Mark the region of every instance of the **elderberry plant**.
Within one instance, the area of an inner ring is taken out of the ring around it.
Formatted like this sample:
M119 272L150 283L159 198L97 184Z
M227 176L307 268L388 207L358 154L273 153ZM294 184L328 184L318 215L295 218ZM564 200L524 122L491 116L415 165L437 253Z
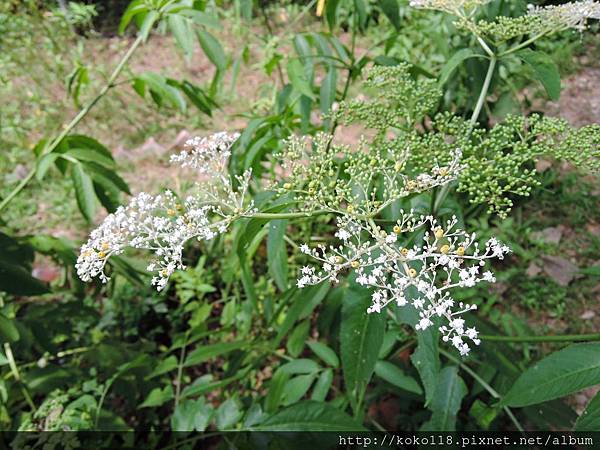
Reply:
M486 0L413 0L413 7L437 10L454 15L460 28L473 33L491 63L470 120L449 112L435 113L443 92L435 80L414 77L409 64L371 68L365 81L366 97L340 103L327 117L334 123L357 123L369 130L355 148L337 143L333 133L317 133L313 138L292 136L286 140L283 151L276 158L270 190L296 209L278 215L255 207L250 194L252 181L251 171L232 177L226 167L237 136L224 133L190 140L182 153L171 158L173 162L196 169L199 179L195 191L181 199L170 190L160 195L138 194L128 205L111 214L84 245L77 264L79 276L87 282L96 276L106 282L105 266L109 256L122 253L127 246L150 250L157 256L147 269L155 274L151 284L162 290L175 270L185 268L182 259L184 246L192 237L205 242L226 231L235 220L246 218L264 219L295 218L308 220L323 213L337 217L336 245L298 246L315 264L302 267L296 287L341 281L341 275L354 271L357 284L371 290L371 304L365 313L382 313L390 305L415 308L419 317L414 329L420 332L437 325L444 341L450 342L463 356L470 351L470 344L479 344L478 331L460 316L476 307L453 300L453 289L473 286L482 281L495 282L494 274L485 268L488 259L503 259L510 249L493 237L480 245L474 233L459 228L456 215L444 221L435 216L452 186L467 194L471 202L487 204L488 212L505 217L513 205L513 197L528 195L536 184L534 162L541 156L565 160L585 169L598 169L600 126L596 125L575 129L562 120L534 115L527 117L511 117L489 129L478 124L498 60L527 46L544 35L567 28L581 29L588 19L597 17L597 2L584 1L561 7L533 8L525 18L497 19L497 28L477 20L477 10ZM431 214L419 214L399 208L404 198L428 191L435 194ZM534 37L523 42L507 42L518 35L507 29L527 23ZM395 215L391 223L381 219L384 213ZM494 42L494 35L502 35L502 42Z

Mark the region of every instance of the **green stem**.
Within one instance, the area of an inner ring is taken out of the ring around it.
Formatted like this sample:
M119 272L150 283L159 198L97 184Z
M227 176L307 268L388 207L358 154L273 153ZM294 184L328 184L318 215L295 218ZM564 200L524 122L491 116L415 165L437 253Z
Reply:
M442 349L439 349L439 352L449 360L456 364L463 370L467 373L476 381L494 398L499 400L501 396L498 392L481 377L473 370L463 362L450 353ZM521 432L525 431L508 406L504 406L503 409L509 417L517 429Z
M25 386L22 382L18 368L12 352L12 349L9 343L5 343L4 346L5 354L9 364L12 373L15 380L21 387L21 391L26 401L34 413L37 410L34 402L28 391Z
M580 334L578 335L556 335L534 336L506 336L484 335L479 335L480 339L488 341L511 342L519 343L559 342L571 342L594 341L600 341L600 334Z
M472 127L476 124L486 99L496 65L497 61L497 57L492 53L490 56L490 62L482 88L479 97L472 115L470 119L470 123ZM432 210L432 214L435 215L445 200L450 189L450 184L446 183L440 190L435 199Z
M534 36L518 45L507 50L499 54L498 57L499 58L509 55L523 48L528 46L537 40L549 33L549 30L547 30L535 36Z
M72 119L70 123L65 126L63 130L52 142L49 146L45 148L41 156L48 154L55 150L63 139L71 132L90 111L96 105L98 101L102 99L114 85L114 83L131 57L144 39L140 34L136 39L116 67L105 85L95 98L94 98ZM0 203L0 212L12 201L12 199L24 189L34 176L36 171L35 165L26 176Z
M177 380L175 396L175 407L177 407L179 403L180 399L183 370L184 361L185 361L186 350L188 339L188 333L186 333L186 337L184 342L182 346L179 361L177 371Z
M496 56L492 54L490 57L490 62L482 88L476 105L470 120L470 124L473 126L476 124L486 99L493 75L495 68L497 60Z
M247 216L253 218L274 220L279 219L285 219L304 218L331 213L333 211L323 210L315 210L313 211L300 212L280 213L253 213Z

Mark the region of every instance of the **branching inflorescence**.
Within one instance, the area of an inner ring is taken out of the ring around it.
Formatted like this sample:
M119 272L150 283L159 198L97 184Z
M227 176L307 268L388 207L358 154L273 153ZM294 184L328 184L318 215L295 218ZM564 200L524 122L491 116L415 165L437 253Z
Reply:
M483 269L488 259L503 259L509 249L493 238L480 247L475 236L457 228L456 217L441 224L431 215L417 215L412 211L401 214L396 224L385 229L376 224L376 216L399 208L406 197L458 182L458 189L469 193L472 202L489 204L490 212L504 214L512 206L511 195L527 195L534 182L532 164L538 156L547 155L565 159L585 167L597 166L600 130L597 126L574 129L561 120L533 116L529 118L509 118L489 131L475 127L464 119L447 113L427 118L440 96L439 88L428 80L416 80L410 73L410 66L404 64L392 68L376 67L367 77L367 87L376 93L369 98L342 103L334 114L341 123L359 122L375 129L370 138L362 138L356 148L334 143L334 136L322 133L310 138L290 137L280 158L283 175L274 180L273 189L297 205L298 218L330 212L338 217L336 236L341 242L339 246L301 247L301 251L315 259L319 265L303 267L297 283L300 287L325 281L338 282L341 274L354 270L357 284L373 290L369 313L381 313L390 304L415 307L420 317L415 329L423 330L434 325L464 355L478 342L476 329L466 327L462 314L475 308L453 300L452 290L472 286L482 281L494 282L492 272ZM192 239L209 240L226 231L234 220L261 214L246 197L251 174L247 172L233 180L228 173L228 160L237 134L218 133L209 137L191 139L181 153L172 157L172 162L194 169L199 178L195 190L181 199L170 191L154 196L142 192L105 219L82 248L77 264L78 274L85 282L97 277L106 282L105 266L110 256L120 254L128 247L150 250L156 256L147 269L155 273L152 282L160 291L175 270L184 268L182 257L185 244Z
M454 288L470 287L482 281L495 282L492 272L482 270L486 260L493 258L503 259L510 249L492 237L481 250L475 236L457 228L456 216L442 225L432 216L418 216L411 211L407 213L402 212L396 224L387 231L370 221L348 216L339 219L336 237L341 241L340 245L327 247L323 245L313 249L304 244L300 250L318 261L319 267L307 266L302 268L298 286L321 283L326 280L337 282L339 274L349 270L356 271L356 282L364 287L373 289L371 306L367 309L369 313L379 313L391 303L401 307L410 304L417 310L420 318L415 328L420 331L434 325L435 316L446 320L439 328L444 341L450 341L463 355L469 352L469 340L478 346L477 331L473 328L466 328L462 314L477 307L454 301L451 293ZM422 232L423 238L420 244L408 245L408 236Z
M529 4L527 14L515 17L499 16L492 21L484 20L476 20L475 15L471 13L475 7L486 2L467 2L471 8L465 8L462 0L452 1L434 0L426 1L414 1L410 4L419 8L437 9L454 15L458 17L457 23L459 27L470 31L479 36L484 36L497 44L522 36L529 35L540 37L571 29L581 32L585 30L589 20L595 20L600 19L600 2L593 0L585 0L557 5L537 6ZM422 6L423 3L430 6Z
M237 179L240 186L236 191L226 171L226 167L231 145L239 136L225 133L218 133L208 138L200 139L196 138L187 142L185 150L171 159L175 162L196 169L202 179L196 185L196 192L180 200L171 190L155 196L143 192L131 199L129 205L120 207L106 218L100 226L92 232L87 243L83 245L76 266L78 274L84 282L99 277L104 283L109 279L103 270L110 256L122 254L127 247L153 251L155 258L146 268L155 274L151 282L160 290L164 288L169 278L175 270L185 268L181 258L184 246L190 239L209 240L226 231L230 223L241 215L250 215L253 210L252 203L245 204L246 191L251 175L249 171Z

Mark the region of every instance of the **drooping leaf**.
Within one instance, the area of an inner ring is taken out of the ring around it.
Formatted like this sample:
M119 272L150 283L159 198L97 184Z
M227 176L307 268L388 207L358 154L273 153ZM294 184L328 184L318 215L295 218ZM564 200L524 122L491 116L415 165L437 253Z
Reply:
M547 54L540 51L535 51L527 48L516 53L517 56L532 68L536 77L542 84L551 100L555 101L559 99L561 90L561 83L560 74L557 66Z
M110 169L114 169L116 166L114 159L111 157L107 157L103 152L99 152L92 148L71 148L63 154L72 157L76 159L81 162L92 162L107 168ZM55 155L53 152L45 156Z
M111 186L112 188L126 193L131 194L128 184L114 171L94 162L86 162L84 165L86 171L94 181L100 182L106 186Z
M210 33L204 30L198 30L197 35L200 45L206 55L219 71L224 71L227 66L227 60L220 42Z
M379 5L381 9L397 31L401 30L400 29L400 23L399 6L397 0L379 0Z
M463 48L455 53L446 63L443 67L440 73L439 80L439 85L442 86L448 81L450 77L462 62L470 58L482 56L469 48Z
M178 367L178 361L176 356L172 355L161 361L151 373L146 378L147 380L162 375L171 371Z
M188 20L181 15L177 14L170 14L167 19L167 22L170 30L173 34L177 43L184 53L186 58L189 60L193 54L194 46L192 29L189 24Z
M119 24L118 31L121 35L123 33L131 21L136 15L144 13L148 11L148 3L144 0L133 0L129 5L125 11L122 16Z
M269 384L268 389L267 395L265 399L265 411L269 413L275 411L279 406L283 398L284 393L286 384L290 377L290 374L283 370L279 369L274 374Z
M307 317L314 309L325 297L330 288L329 283L320 283L322 284L307 287L302 289L296 290L295 294L291 297L291 305L285 316L284 322L280 325L277 335L273 343L276 347L281 340L286 336L297 320Z
M337 11L339 3L339 0L327 0L325 7L325 14L329 28L333 29L336 23L337 17Z
M141 24L139 34L145 42L147 40L151 30L159 18L159 13L155 10L149 10L145 15Z
M39 182L43 179L48 170L60 155L57 153L50 153L44 155L38 160L36 170L36 178Z
M78 207L85 218L89 223L93 220L96 210L95 195L92 181L89 175L84 170L82 164L77 163L72 165L72 176Z
M573 345L553 353L538 362L521 374L512 387L501 400L501 404L506 406L519 407L540 403L568 395L598 383L600 379L600 343L585 343Z
M3 291L13 295L20 295L27 296L44 294L49 292L48 288L43 282L32 276L30 270L20 265L12 264L0 259L0 291Z

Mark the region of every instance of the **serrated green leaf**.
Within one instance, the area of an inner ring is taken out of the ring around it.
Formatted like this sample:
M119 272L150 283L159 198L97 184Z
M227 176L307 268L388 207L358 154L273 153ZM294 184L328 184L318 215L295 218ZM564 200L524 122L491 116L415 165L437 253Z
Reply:
M288 362L281 366L278 370L291 375L296 374L308 374L317 372L320 370L320 366L314 361L310 359L303 358Z
M600 379L600 343L584 343L572 345L559 351L555 352L544 358L522 373L500 402L502 406L520 407L540 403L565 396L597 384Z
M314 381L317 375L316 373L310 374L301 375L291 378L286 384L283 401L282 404L285 406L298 402L308 392Z
M311 400L319 401L323 401L325 400L330 389L333 381L333 369L327 369L322 372L314 386L311 396Z
M218 430L224 430L232 428L241 418L242 414L237 403L234 399L231 398L220 404L216 412L215 417L216 426Z
M375 374L379 377L393 385L407 391L420 395L423 393L421 388L415 379L407 375L397 366L387 361L377 361L375 368Z
M296 326L296 327L290 334L286 347L289 354L293 357L297 357L301 353L304 348L306 340L307 339L310 326L310 322L306 320Z
M156 22L159 18L159 13L154 10L149 10L145 15L142 22L139 33L143 40L146 41L152 28Z
M390 21L394 27L396 31L400 31L400 23L399 6L397 0L379 0L379 6L386 16Z
M115 161L110 157L108 157L102 153L97 151L92 148L71 148L63 154L65 155L70 156L82 162L93 162L107 168L112 169L116 167ZM45 156L54 155L51 153Z
M206 403L204 397L197 400L193 400L189 399L182 402L176 407L171 418L171 426L173 431L194 431L203 432L207 427L213 414L213 409L212 405Z
M529 49L524 49L516 53L517 56L532 68L536 77L542 84L551 100L557 101L560 97L561 89L561 84L560 73L557 66L548 55L540 51L536 51Z
M354 402L361 397L372 376L377 360L378 353L383 341L385 318L384 314L367 314L367 309L371 302L371 293L366 289L347 289L342 308L342 320L340 329L341 357L344 378L346 389Z
M173 393L173 389L171 385L168 385L163 388L154 388L148 395L144 401L139 407L140 408L155 407L160 406L169 401L173 399L174 395Z
M198 30L197 35L200 45L206 55L219 71L224 71L227 66L227 61L222 47L219 41L210 33L204 30Z
M84 167L94 181L100 182L105 186L130 194L131 194L128 184L118 175L115 171L90 161L84 163Z
M92 180L88 174L84 170L82 164L76 163L78 164L72 164L72 173L71 171L78 206L81 212L87 221L90 222L94 219L96 209L95 196Z
M277 346L281 340L285 337L297 320L305 318L313 311L316 306L322 302L330 288L329 284L325 282L318 285L311 286L297 290L291 299L291 306L287 312L284 320L279 329L273 344Z
M129 5L123 14L120 21L118 29L119 34L123 34L123 33L133 18L138 14L144 13L148 11L148 6L145 0L133 0Z
M176 14L170 14L167 19L167 22L170 30L173 34L177 43L184 53L185 57L189 60L192 56L194 48L193 33L191 28L187 19L180 15Z
M315 96L307 79L304 70L302 63L297 59L293 59L289 61L287 67L287 71L290 82L295 90L301 94L315 101Z
M327 364L336 369L339 365L339 359L334 350L325 344L320 342L314 341L308 341L307 344L315 354Z
M283 370L279 369L274 374L269 384L268 389L267 395L265 399L265 410L267 413L274 412L279 406L282 400L284 393L286 384L290 377L290 374Z
M337 11L339 3L339 0L326 0L325 9L325 14L327 21L330 30L334 28L337 20Z
M323 114L329 113L330 110L336 98L337 74L337 70L334 66L330 66L327 70L327 74L323 80L320 89L320 109Z
M158 365L145 379L148 380L164 374L176 369L178 365L178 361L176 356L172 355L161 361Z
M39 182L43 179L48 170L60 155L61 154L55 153L50 153L44 155L38 160L36 170L36 178Z
M433 413L429 422L424 425L421 431L455 431L456 417L461 405L462 400L468 391L464 381L459 377L457 367L452 366L443 368L439 375L436 390L430 406Z

